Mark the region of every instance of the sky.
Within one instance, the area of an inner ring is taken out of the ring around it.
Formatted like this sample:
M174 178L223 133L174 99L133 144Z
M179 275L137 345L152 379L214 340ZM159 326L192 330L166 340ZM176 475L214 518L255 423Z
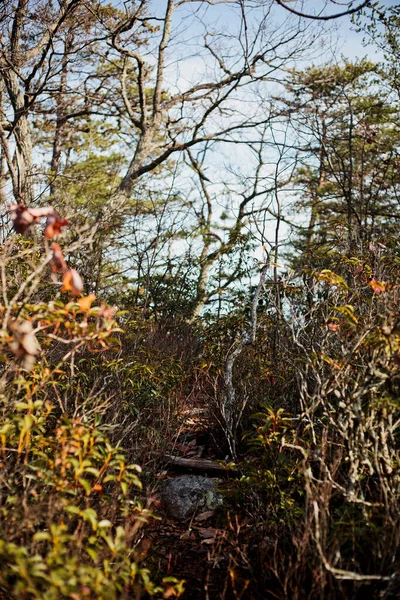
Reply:
M201 50L202 22L210 23L209 18L212 13L211 26L220 31L226 30L227 36L234 31L235 24L234 17L236 8L229 2L210 7L207 3L198 1L185 4L175 12L173 27L187 42L183 45L170 48L171 56L176 55L176 61L171 60L165 83L168 88L182 91L199 78L209 65ZM328 62L340 62L342 56L351 59L366 57L372 61L381 59L378 51L370 45L363 46L363 34L356 32L349 16L323 23L312 21L304 21L310 30L315 27L323 29L324 33L311 49L306 60L296 65L301 68L313 62L322 64ZM228 158L245 170L249 158L243 147L230 147L222 148L213 158L213 164L207 166L207 174L215 183L210 188L215 198L222 197L226 180L221 181L228 171L226 167ZM321 12L323 1L319 0L291 0L290 6L310 14L320 12L331 15L333 6L334 12L344 11L345 0L331 0L329 4L331 8ZM268 19L268 27L274 22L277 26L272 30L275 34L285 19L292 18L295 23L299 18L290 16L285 9L276 5ZM261 13L261 3L253 2L254 9L249 9L249 22ZM161 17L165 13L166 0L156 0L153 4ZM273 239L275 224L272 222L267 236ZM282 236L287 236L289 228L282 226ZM394 0L386 0L385 6L396 5ZM222 202L216 212L223 212L224 207ZM199 46L195 41L200 35ZM257 249L256 256L260 256L260 249ZM286 198L286 201L292 202L292 198Z

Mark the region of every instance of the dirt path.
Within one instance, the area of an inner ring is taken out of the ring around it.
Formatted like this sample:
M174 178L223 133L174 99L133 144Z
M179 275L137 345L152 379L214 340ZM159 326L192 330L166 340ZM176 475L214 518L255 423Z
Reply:
M235 534L235 527L232 523L233 516L225 508L195 513L190 519L180 521L168 518L164 511L160 499L155 500L155 510L163 519L153 522L146 530L146 536L142 542L140 551L144 553L145 564L163 576L173 576L186 581L183 600L251 600L255 597L251 594L245 579L241 579L237 574L238 554L239 547ZM171 450L174 456L194 461L197 465L204 461L204 474L209 463L218 459L210 444L206 415L200 410L196 412L187 412L178 439ZM181 466L176 469L167 468L158 474L161 479L195 472ZM195 474L201 474L197 467Z

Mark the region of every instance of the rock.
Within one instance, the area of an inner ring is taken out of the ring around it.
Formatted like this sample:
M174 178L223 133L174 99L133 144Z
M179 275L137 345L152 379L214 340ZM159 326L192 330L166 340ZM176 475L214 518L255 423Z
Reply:
M202 476L188 475L184 475L162 481L161 496L165 509L169 516L179 520L189 518L196 512L203 512L213 510L224 502L222 496L216 489L221 480Z

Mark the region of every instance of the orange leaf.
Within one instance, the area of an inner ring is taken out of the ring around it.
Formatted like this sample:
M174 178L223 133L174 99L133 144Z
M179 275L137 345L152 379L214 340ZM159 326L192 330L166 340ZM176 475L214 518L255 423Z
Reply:
M59 214L55 210L54 213L48 215L46 223L46 227L44 233L45 237L48 239L58 236L62 233L62 227L66 226L69 222L65 219L61 219Z
M62 291L70 291L73 296L78 296L82 293L83 289L83 282L78 272L74 269L68 269L64 275L63 280L63 284Z
M369 283L368 285L371 287L375 294L376 293L384 293L386 290L386 286L387 286L386 282L381 281L377 281L374 277Z
M168 599L172 597L176 597L176 592L173 586L172 585L168 585L163 594L163 598L168 600Z
M91 307L92 304L96 297L94 294L90 294L89 296L83 297L78 300L78 303L82 311L88 311Z

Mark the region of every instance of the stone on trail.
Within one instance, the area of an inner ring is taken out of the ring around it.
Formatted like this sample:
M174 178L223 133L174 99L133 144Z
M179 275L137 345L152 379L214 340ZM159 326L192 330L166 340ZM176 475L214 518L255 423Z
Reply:
M222 496L216 489L221 480L202 476L187 475L171 478L173 479L164 480L161 489L161 497L166 511L168 515L176 519L185 519L190 517L194 514L213 510L224 502Z

